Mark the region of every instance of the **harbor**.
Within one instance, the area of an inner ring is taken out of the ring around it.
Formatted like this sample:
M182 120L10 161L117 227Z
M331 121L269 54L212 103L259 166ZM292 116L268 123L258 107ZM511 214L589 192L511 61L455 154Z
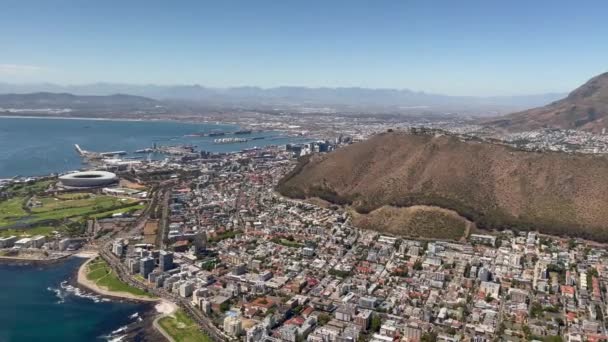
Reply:
M248 141L239 143L215 144L213 135L223 133L224 137L229 137L241 129L237 125L201 123L186 123L171 121L139 121L95 120L93 125L91 120L72 119L24 118L0 118L0 179L9 179L17 175L22 177L39 176L76 170L89 166L89 160L99 165L108 164L113 169L127 169L147 160L162 161L171 156L178 157L182 154L189 157L189 150L178 148L169 148L169 146L193 146L196 153L203 151L210 153L227 153L264 145L280 145L290 143L308 141L304 138L288 136L280 132L256 130L247 136ZM75 143L86 152L100 152L106 155L93 153L84 158L75 149ZM207 136L187 136L193 132L198 132ZM154 144L164 147L159 151L154 150ZM11 151L20 151L17 153L8 153Z

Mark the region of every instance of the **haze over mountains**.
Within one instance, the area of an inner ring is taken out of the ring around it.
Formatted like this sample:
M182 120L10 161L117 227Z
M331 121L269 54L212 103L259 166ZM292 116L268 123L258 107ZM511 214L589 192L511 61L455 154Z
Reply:
M415 135L395 132L379 134L365 141L354 144L325 155L315 155L306 160L280 183L278 189L284 195L297 198L320 198L336 204L346 204L355 211L355 223L372 229L413 236L454 238L460 234L449 229L462 224L450 218L450 224L435 224L449 218L443 210L451 210L476 223L479 227L493 229L537 229L544 233L571 235L608 242L608 212L604 209L608 200L608 158L603 156L557 153L540 153L520 151L501 145L461 140L454 136ZM429 223L423 227L408 224L412 215L411 207L425 206L425 221ZM429 218L429 211L437 214L433 219ZM437 231L438 227L444 227L444 231Z
M116 113L121 113L126 115L133 114L142 114L144 113L153 115L165 112L164 105L159 101L144 97L121 94L116 94L104 96L90 95L75 95L67 93L59 93L37 92L39 93L17 94L0 94L0 113L4 112L9 114L50 115L56 114L67 115L73 113L77 115L102 117L106 115L113 115Z
M431 112L460 112L465 114L482 115L486 116L502 114L542 105L561 98L564 94L554 93L534 95L482 97L468 96L452 96L394 89L282 87L271 88L247 87L221 88L212 88L196 85L179 85L171 86L98 83L85 85L63 86L48 83L40 84L14 84L0 83L0 93L26 93L41 92L68 93L76 95L110 95L119 93L147 97L158 100L186 102L211 106L292 106L331 107L337 110L365 110Z
M593 78L569 94L554 93L537 95L492 97L452 96L417 92L405 89L327 88L288 87L266 88L252 87L212 88L195 85L181 85L171 86L98 83L85 85L63 86L48 83L40 84L16 84L0 83L0 107L1 108L46 108L54 106L76 110L88 110L92 112L97 109L136 110L142 112L163 106L195 113L199 108L222 109L238 108L251 109L288 109L325 112L350 112L426 114L451 114L495 117L493 119L481 120L482 124L501 130L514 131L525 131L546 128L576 129L599 132L608 126L608 72Z
M544 106L512 114L486 122L490 126L511 131L525 131L546 128L575 129L590 131L597 133L608 127L608 71L595 77L570 93L567 97Z

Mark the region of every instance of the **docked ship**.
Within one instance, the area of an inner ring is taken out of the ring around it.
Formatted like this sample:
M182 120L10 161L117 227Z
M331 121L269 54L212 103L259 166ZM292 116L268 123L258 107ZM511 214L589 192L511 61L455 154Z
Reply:
M218 139L214 139L214 144L224 144L241 143L249 141L247 140L249 139L241 138L220 138Z
M240 130L233 133L236 135L240 135L251 134L252 132L252 130Z

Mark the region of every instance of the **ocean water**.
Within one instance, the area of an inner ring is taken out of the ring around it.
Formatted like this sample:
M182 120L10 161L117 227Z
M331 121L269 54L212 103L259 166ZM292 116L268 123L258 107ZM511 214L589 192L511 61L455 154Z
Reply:
M136 150L150 147L154 144L163 145L192 144L198 149L213 152L232 152L256 146L277 145L303 140L283 135L279 132L270 131L238 136L243 138L264 137L264 139L232 144L213 144L214 137L193 137L188 135L199 133L207 133L216 131L233 132L239 129L236 125L196 124L162 121L125 121L31 118L0 118L0 178L7 178L15 176L32 176L76 170L82 167L81 159L75 151L74 144L78 144L85 150L100 152L123 150L129 152L131 156L138 156L132 153ZM138 155L146 159L146 155Z
M261 140L255 140L244 143L219 145L213 144L213 137L192 137L187 135L217 131L232 132L239 130L237 126L153 121L115 121L25 118L0 118L0 178L7 178L19 175L32 176L76 170L82 167L81 159L74 150L74 144L78 144L84 149L98 152L124 150L135 156L132 152L157 144L164 145L189 144L196 145L198 150L217 152L236 151L256 146L277 145L305 140L283 136L278 132L259 132L241 137L265 137ZM120 329L137 318L135 314L146 309L146 305L111 301L97 296L84 294L70 285L67 280L74 275L82 259L74 258L57 264L40 266L35 265L17 266L0 264L0 342L51 341L107 341L122 335Z
M78 267L83 263L85 259L71 258L63 262L49 265L12 265L0 264L0 342L57 341L109 341L120 336L120 328L132 323L142 311L150 309L148 305L125 302L111 301L82 291L69 285L67 281L70 277L74 277Z

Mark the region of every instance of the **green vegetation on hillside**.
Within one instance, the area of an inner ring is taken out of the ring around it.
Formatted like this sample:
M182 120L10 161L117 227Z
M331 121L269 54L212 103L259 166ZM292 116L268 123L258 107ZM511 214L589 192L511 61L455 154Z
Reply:
M161 328L177 342L210 342L213 340L202 332L196 323L180 309L170 316L163 317L158 321Z

